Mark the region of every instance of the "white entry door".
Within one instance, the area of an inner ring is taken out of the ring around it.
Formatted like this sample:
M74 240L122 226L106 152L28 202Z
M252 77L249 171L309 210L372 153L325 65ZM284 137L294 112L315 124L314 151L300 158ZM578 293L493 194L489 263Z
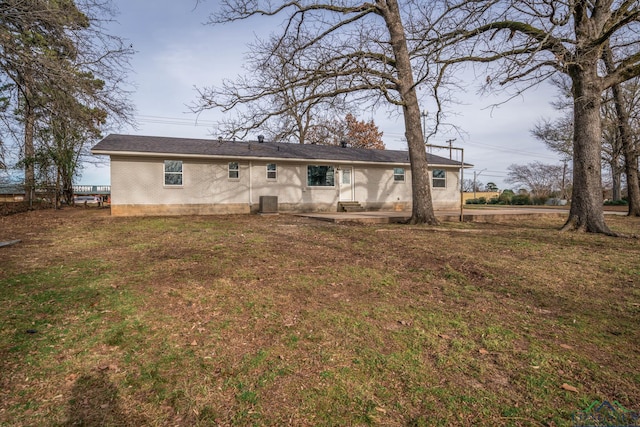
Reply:
M352 167L348 167L340 166L340 201L353 201L353 172Z

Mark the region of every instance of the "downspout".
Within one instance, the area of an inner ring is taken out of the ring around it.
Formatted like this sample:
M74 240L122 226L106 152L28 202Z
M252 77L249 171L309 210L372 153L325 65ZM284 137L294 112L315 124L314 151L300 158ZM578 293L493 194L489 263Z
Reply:
M252 197L252 161L249 161L249 202L250 212L251 214L252 204L253 206Z
M464 149L460 147L461 153L461 158L460 181L460 222L464 222L464 191L463 187L464 173ZM475 182L474 184L474 190L475 188Z

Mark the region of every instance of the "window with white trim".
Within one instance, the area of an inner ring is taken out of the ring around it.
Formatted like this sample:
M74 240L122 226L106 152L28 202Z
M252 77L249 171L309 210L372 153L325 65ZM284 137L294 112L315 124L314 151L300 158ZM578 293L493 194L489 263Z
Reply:
M271 163L266 165L266 176L267 180L276 180L277 178L277 166L275 163Z
M315 186L324 187L333 187L335 184L335 169L333 166L317 165L308 165L307 181L307 185L311 187Z
M231 179L238 179L239 177L239 163L237 162L229 162L228 165L228 178Z
M394 177L394 181L397 182L404 182L405 180L405 169L403 168L395 168L393 169Z
M432 172L432 187L435 188L445 188L446 186L446 171L444 170L438 169L434 169Z
M183 186L183 162L178 160L164 160L164 186Z

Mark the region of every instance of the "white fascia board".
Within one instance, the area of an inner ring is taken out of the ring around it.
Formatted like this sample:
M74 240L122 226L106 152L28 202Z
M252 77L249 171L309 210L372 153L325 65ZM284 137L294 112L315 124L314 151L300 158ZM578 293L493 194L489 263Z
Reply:
M455 165L447 164L449 165L439 164L429 163L428 166L430 168L440 168L459 169L462 165L459 164ZM463 168L468 169L472 169L473 165L464 164Z
M410 162L375 162L359 161L339 160L317 159L292 158L274 157L240 156L229 156L213 155L191 154L163 153L151 153L145 152L92 150L92 155L127 156L137 157L172 158L208 159L223 160L237 160L241 159L249 161L289 162L322 164L336 164L371 165L409 166Z

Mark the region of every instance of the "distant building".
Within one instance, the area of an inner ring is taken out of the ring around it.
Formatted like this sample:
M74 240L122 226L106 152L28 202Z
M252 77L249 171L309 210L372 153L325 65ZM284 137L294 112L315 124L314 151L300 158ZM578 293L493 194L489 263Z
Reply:
M18 184L0 184L0 202L19 202L25 200L25 190L24 185Z

